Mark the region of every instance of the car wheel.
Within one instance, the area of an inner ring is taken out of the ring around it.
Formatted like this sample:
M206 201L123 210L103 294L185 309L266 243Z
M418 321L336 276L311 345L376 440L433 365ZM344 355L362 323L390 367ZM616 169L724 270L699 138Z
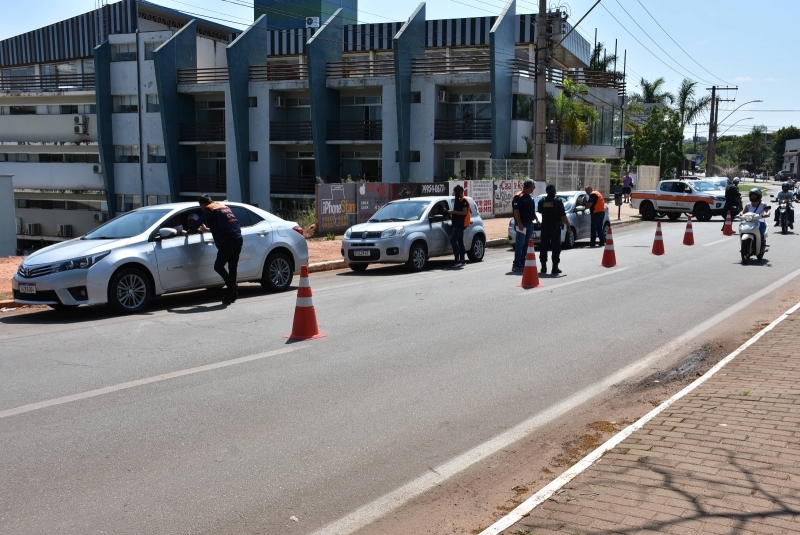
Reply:
M406 264L409 270L417 272L422 270L426 267L428 258L427 249L423 242L415 242L411 247L408 260Z
M366 270L369 264L367 263L349 263L348 266L352 271L357 272L362 272Z
M108 301L114 310L120 313L127 314L136 313L142 310L146 307L152 296L152 292L147 275L141 269L135 268L126 268L115 274L110 283L108 290Z
M470 249L467 253L468 258L473 262L481 262L485 255L485 239L481 236L476 236L473 240L472 245Z
M566 233L563 245L564 248L567 249L573 248L575 246L576 238L576 232L574 228L570 228Z
M272 292L278 292L287 290L290 286L293 278L293 272L291 259L285 252L277 251L269 255L265 263L261 281L262 288Z
M655 220L656 216L656 212L651 202L645 202L641 204L639 212L643 220L648 221Z
M681 214L679 213L671 212L667 214L670 221L676 221L680 218Z
M697 203L694 207L693 214L696 220L701 222L705 222L710 221L712 216L711 211L707 203Z

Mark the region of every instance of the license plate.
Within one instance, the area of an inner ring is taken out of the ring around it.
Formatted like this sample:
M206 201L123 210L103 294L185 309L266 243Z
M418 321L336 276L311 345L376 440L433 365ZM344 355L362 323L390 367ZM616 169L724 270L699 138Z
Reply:
M354 250L353 252L353 256L356 257L367 257L371 256L371 251L366 249L362 249L360 250Z
M35 284L19 284L19 292L22 294L35 294L36 292L36 288Z

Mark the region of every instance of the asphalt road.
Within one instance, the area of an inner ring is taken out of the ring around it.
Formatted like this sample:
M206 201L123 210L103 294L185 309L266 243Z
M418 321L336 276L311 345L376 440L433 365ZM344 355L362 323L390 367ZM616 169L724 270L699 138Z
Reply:
M550 409L566 402L578 402L614 376L721 312L782 279L800 275L800 235L770 235L771 249L763 263L739 264L738 237L723 238L718 220L694 224L696 246L681 246L685 223L663 222L666 256L650 255L655 224L644 223L621 229L615 235L618 269L599 268L602 250L583 247L563 253L561 278L542 277L543 288L525 291L517 287L520 277L510 273L511 252L490 249L484 262L456 271L444 269L450 262L434 262L430 271L413 275L391 266L356 274L342 271L311 276L316 310L325 339L289 344L282 336L290 332L296 292L265 296L253 285L227 310L216 304L218 296L204 292L161 298L147 314L114 318L103 308L78 309L65 317L48 311L0 316L0 534L348 533L480 457L505 446Z

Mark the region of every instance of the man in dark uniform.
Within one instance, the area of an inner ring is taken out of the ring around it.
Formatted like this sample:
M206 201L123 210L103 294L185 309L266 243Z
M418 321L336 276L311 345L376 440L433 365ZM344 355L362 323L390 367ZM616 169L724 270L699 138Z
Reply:
M451 216L452 226L451 245L453 249L454 258L454 262L451 267L456 268L460 268L465 266L465 248L463 238L466 226L468 225L467 218L469 214L469 201L464 195L464 188L460 185L456 185L453 189L454 196L453 209L447 212Z
M243 244L243 240L239 223L230 209L222 203L214 202L210 196L204 194L198 198L198 202L202 208L200 218L191 224L187 234L200 233L210 231L214 239L215 245L218 251L214 269L226 283L226 293L222 302L225 306L235 302L238 296L237 280L237 271L239 258ZM224 269L227 263L229 270Z
M541 264L540 274L547 274L547 267L548 251L552 249L553 261L553 268L551 273L555 275L562 273L559 267L561 248L561 229L563 224L569 228L569 224L563 203L560 199L556 198L556 187L553 183L546 186L546 197L539 202L539 211L542 215L540 252Z
M738 177L728 180L728 185L725 190L725 203L723 209L723 218L726 218L729 211L730 211L732 219L738 214L742 206L741 195L738 188L739 181ZM723 225L723 231L724 229L724 223Z

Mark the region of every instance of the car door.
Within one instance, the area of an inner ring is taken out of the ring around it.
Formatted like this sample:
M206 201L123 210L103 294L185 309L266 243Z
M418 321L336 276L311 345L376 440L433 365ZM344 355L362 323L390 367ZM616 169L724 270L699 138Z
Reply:
M447 212L452 209L448 201L438 201L431 209L428 216L429 230L429 240L430 256L436 256L446 254L449 249L449 241L452 234L451 218ZM433 216L444 215L444 221L432 221Z
M675 207L680 210L689 212L693 210L694 201L693 200L695 193L693 189L688 183L678 182L675 185L676 192L675 193L676 198Z
M659 186L659 193L657 197L656 206L656 211L667 210L675 209L675 197L676 193L674 188L677 183L670 181L662 181Z
M273 229L271 224L252 211L242 206L228 205L239 223L243 240L243 245L239 260L237 279L241 280L252 279L257 277L262 267L273 240Z
M579 240L589 237L591 226L591 214L588 205L588 197L584 194L580 194L575 197L575 205L573 209L573 213L571 218L577 234L576 239ZM578 207L583 207L585 210L579 210Z
M178 235L174 237L157 240L155 247L155 253L159 276L162 287L167 291L184 288L197 287L215 280L221 281L220 277L214 272L213 267L216 256L216 248L209 232L204 234ZM189 214L199 210L189 210L174 216L164 223L161 228L187 229L189 225L187 219Z

